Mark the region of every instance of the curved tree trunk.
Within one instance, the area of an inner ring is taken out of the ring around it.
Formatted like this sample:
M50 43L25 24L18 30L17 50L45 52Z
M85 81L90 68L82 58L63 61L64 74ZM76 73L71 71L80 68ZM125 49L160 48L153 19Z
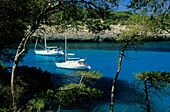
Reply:
M15 56L15 58L13 64L11 76L11 91L12 95L13 109L14 112L17 112L18 108L19 101L19 97L18 93L16 93L15 83L14 78L15 80L15 72L19 62L21 55L26 51L26 47L28 40L33 33L34 33L37 28L36 28L33 30L28 32L26 36L24 37L23 37L22 41L21 41L19 46L18 47L17 52Z
M17 53L16 53L13 65L12 69L11 80L11 91L13 99L13 108L14 112L16 112L18 110L18 106L19 102L18 100L17 93L16 93L14 85L15 85L14 82L14 77L15 71L18 65L19 59L22 54L25 50L24 49L21 53L21 48L22 50L24 43L23 45L25 38L23 38L19 46L18 47Z
M146 100L146 102L147 112L151 112L150 107L150 105L148 96L148 92L147 81L146 83L147 80L144 81L145 88L145 92L146 96L145 94Z
M44 6L42 9L42 10L37 17L34 23L33 25L32 23L32 26L25 36L26 37L23 37L22 41L21 41L19 46L18 47L17 52L15 56L15 58L13 64L11 76L11 88L13 107L13 111L16 112L17 112L18 108L19 100L19 94L17 98L17 94L15 90L15 82L14 84L15 72L17 67L21 56L26 50L26 46L28 42L28 40L36 30L38 27L38 25L41 19L43 19L45 13L45 9L46 7L45 5L47 5L49 4L45 4ZM46 9L47 10L49 8Z
M128 43L126 43L125 46L124 46L119 59L118 67L117 72L112 84L111 97L110 110L110 112L113 112L114 105L115 93L115 88L118 77L121 69L121 65L124 54L124 52L126 49L128 45Z
M13 104L13 111L16 112L17 112L18 108L19 101L19 97L17 97L17 94L15 90L15 82L14 84L15 72L17 67L21 56L26 50L26 46L28 42L28 40L36 30L38 27L38 25L41 20L42 19L43 19L46 13L51 11L55 10L56 7L62 4L62 3L63 2L59 1L55 4L51 5L50 3L54 2L55 1L51 1L47 2L47 3L43 5L41 12L38 14L36 19L34 23L34 25L33 23L31 28L29 29L32 29L28 31L25 37L23 37L22 41L21 41L19 46L18 47L17 52L15 56L15 58L13 64L11 76L11 89Z
M119 59L117 72L112 84L111 95L110 109L110 112L113 112L114 107L115 93L115 88L118 77L121 69L122 59L123 59L124 53L126 49L130 42L134 39L135 35L134 35L130 38L131 39L127 41L124 46L121 52L120 58Z

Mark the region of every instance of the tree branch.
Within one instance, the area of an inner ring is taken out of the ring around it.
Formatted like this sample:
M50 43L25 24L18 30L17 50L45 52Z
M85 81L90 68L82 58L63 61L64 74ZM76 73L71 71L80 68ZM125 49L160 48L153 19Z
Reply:
M137 104L137 102L135 102L134 98L133 101L135 104L136 105L141 108L145 110L148 110L146 108L141 106L142 105Z

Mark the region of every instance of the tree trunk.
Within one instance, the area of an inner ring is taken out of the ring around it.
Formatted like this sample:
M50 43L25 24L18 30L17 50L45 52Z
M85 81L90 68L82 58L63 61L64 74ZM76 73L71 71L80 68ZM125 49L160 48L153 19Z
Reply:
M147 82L146 83L147 80L144 81L145 87L145 92L146 96L145 94L146 98L146 102L147 112L151 112L150 107L150 105L148 95Z
M118 77L121 69L121 65L124 54L125 51L130 42L134 39L135 35L133 35L125 44L121 52L120 58L119 59L117 72L112 84L111 95L110 109L110 112L113 112L114 107L115 93L115 88Z
M126 43L125 46L124 46L119 59L118 67L117 72L112 84L111 97L110 110L110 112L113 112L114 106L115 92L115 88L118 77L121 69L121 65L124 54L124 52L126 49L128 45L128 43Z
M23 38L19 46L18 45L17 53L16 53L13 65L12 69L11 80L11 91L13 99L13 108L14 112L16 112L18 110L18 106L19 102L17 99L18 99L17 94L15 90L14 81L15 71L18 65L20 57L25 50L24 48L23 50L24 41L25 43L25 38ZM20 50L23 49L22 51Z
M17 54L16 52L15 58L13 64L13 66L11 76L11 91L13 99L13 108L14 112L16 112L18 109L19 100L17 97L14 85L15 71L18 65L21 55L26 51L26 47L28 40L31 36L36 30L38 27L38 25L42 18L43 19L45 15L45 13L46 13L51 11L55 9L55 7L56 7L62 4L61 1L58 1L56 4L52 5L49 6L49 3L51 2L47 2L43 7L41 11L37 17L34 24L33 23L31 28L29 29L32 29L28 31L26 35L22 40L19 46L18 47ZM16 100L18 99L18 101ZM48 6L50 7L47 7Z
M85 75L84 73L81 77L79 84L79 86L77 88L74 100L74 102L76 102L78 91L81 85L83 79Z
M16 93L15 88L16 90L15 85L14 79L15 77L15 72L19 62L21 55L26 51L26 47L28 40L33 33L34 33L37 28L36 28L33 30L28 32L26 36L24 37L23 37L22 41L21 41L19 46L18 47L17 52L15 56L15 58L13 64L11 76L11 90L12 96L13 100L12 98L13 102L13 111L16 112L17 112L18 108L19 101L19 97L16 95L19 93Z

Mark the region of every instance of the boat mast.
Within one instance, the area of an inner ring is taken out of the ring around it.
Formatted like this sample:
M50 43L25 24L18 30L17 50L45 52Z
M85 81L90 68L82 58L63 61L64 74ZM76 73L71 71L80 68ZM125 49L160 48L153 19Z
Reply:
M36 49L37 44L38 40L38 38L36 40L36 41L34 49ZM37 31L37 38L38 36L39 38L39 28Z
M67 60L67 29L66 24L67 22L65 20L65 63Z
M46 36L45 23L45 18L44 21L44 39L45 47L45 51L47 48L46 40Z
M34 49L36 49L38 39L36 39L36 43Z

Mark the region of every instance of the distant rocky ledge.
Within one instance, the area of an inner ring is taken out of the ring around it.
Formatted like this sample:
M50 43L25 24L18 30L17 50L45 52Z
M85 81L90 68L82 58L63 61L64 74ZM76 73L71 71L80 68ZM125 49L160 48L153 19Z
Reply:
M69 30L67 35L68 35L67 37L68 41L86 42L111 42L116 41L116 40L119 36L123 30L125 30L126 25L111 25L111 30L106 30L102 32L95 34L94 34L90 32L85 28L81 28L83 29L78 31L74 29L71 29ZM47 26L46 29L47 41L51 42L55 42L60 40L62 34L63 36L62 40L64 40L64 35L66 34L58 33L58 32L55 28L55 26L50 26L52 27ZM165 32L165 33L162 34L152 35L152 40L159 40L157 41L162 40L170 40L170 33ZM35 40L38 36L37 37L37 33L34 33L31 39L32 42L35 42ZM40 35L39 41L43 42L44 41L43 34L43 33L38 34Z

